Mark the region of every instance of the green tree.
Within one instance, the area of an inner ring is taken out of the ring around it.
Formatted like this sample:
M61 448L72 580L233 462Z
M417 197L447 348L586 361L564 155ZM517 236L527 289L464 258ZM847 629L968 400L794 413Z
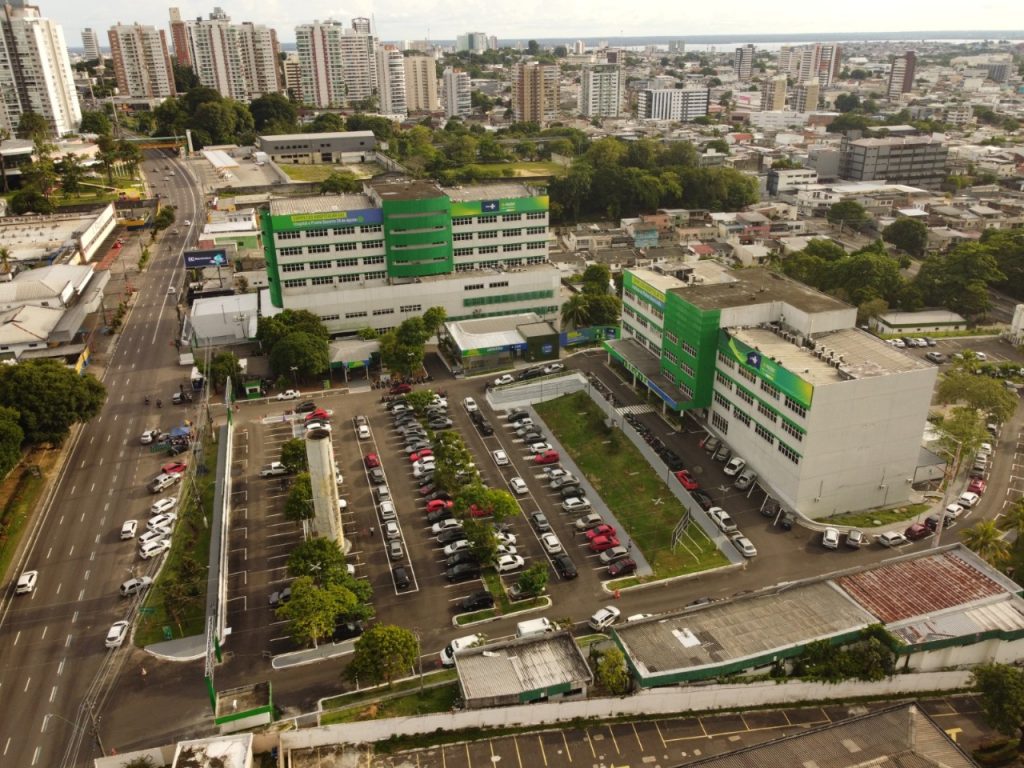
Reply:
M998 567L1009 558L1009 546L1002 533L993 520L987 520L976 524L962 533L962 540L964 545L973 551L980 557L994 567Z
M227 351L219 352L211 358L209 368L204 373L216 392L223 390L229 378L236 383L240 381L242 372L240 360L235 353Z
M280 462L290 471L295 473L304 472L308 473L308 459L306 451L305 442L302 438L293 438L284 442L281 447Z
M199 86L200 82L198 76L190 66L180 64L172 60L173 73L175 84L175 90L179 93L184 93L194 88Z
M376 624L371 627L356 641L352 658L348 671L350 676L358 680L360 685L391 684L396 677L409 673L414 669L420 654L419 642L414 634L405 628L393 625Z
M882 236L885 241L894 245L914 257L923 257L927 246L928 230L926 223L907 217L901 217L886 227L882 232Z
M40 191L34 188L20 189L12 195L9 202L11 212L17 215L28 213L48 214L54 212L54 206Z
M589 308L588 296L584 294L572 294L566 302L564 302L561 308L561 321L563 328L579 329L590 325Z
M24 440L24 433L20 425L20 415L15 409L8 407L0 407L0 478L4 477L17 465L21 458L21 446Z
M35 189L49 200L58 180L58 175L53 158L51 154L55 149L54 145L44 142L36 142L33 152L35 160L23 170L23 187Z
M622 695L629 692L630 686L630 678L624 655L618 648L614 646L603 652L597 666L596 675L599 682L610 692L615 695Z
M996 286L1018 299L1024 298L1024 230L999 230L989 229L982 233L981 243L991 255L995 258L998 269L1003 273L1004 277Z
M122 140L117 143L116 150L116 156L118 161L128 168L129 172L134 174L142 160L142 155L141 151L137 145L127 140Z
M940 442L951 457L959 454L959 459L953 467L952 476L956 476L964 459L974 455L982 443L988 439L988 433L984 422L978 410L970 407L957 406L952 409L951 413L937 425L941 432Z
M285 503L284 514L287 520L298 522L304 520L312 519L315 515L313 500L310 473L302 472L295 477Z
M546 562L537 562L524 570L519 576L517 580L517 584L522 593L529 596L536 597L540 595L545 591L548 581L549 576L548 565Z
M830 224L851 229L858 232L865 226L869 219L868 215L863 206L854 201L843 201L832 205L825 216Z
M306 310L291 310L287 309L271 317L261 317L258 322L257 333L257 339L266 353L270 353L278 342L292 332L301 331L316 337L322 338L325 342L330 338L326 328L318 316Z
M447 318L447 314L444 306L435 306L427 309L422 316L424 332L430 337L436 335L444 324Z
M62 158L58 168L58 172L62 190L65 195L72 195L76 194L80 191L82 182L85 176L85 169L77 155L73 153L69 153Z
M982 315L991 306L987 287L1005 280L1005 276L999 269L996 258L983 243L963 243L944 254L935 255L924 262L915 279L915 284L928 304L942 306L968 317Z
M16 130L16 134L19 138L32 141L37 143L47 140L52 134L51 128L46 118L36 112L28 111L24 111L21 116Z
M621 300L617 297L609 294L603 295L591 295L586 295L588 319L592 325L617 325L620 319L621 311Z
M2 185L2 192L6 195L9 191L9 181L7 177L6 160L6 156L0 151L0 185ZM11 132L5 128L0 127L0 146L11 138Z
M174 206L161 206L153 220L153 229L155 233L168 228L174 223L176 216Z
M978 376L963 368L955 368L944 375L938 384L937 399L943 403L962 403L970 408L993 414L1000 422L1007 421L1015 411L1018 403L1018 397L1008 391L1001 381L987 376Z
M419 416L423 417L427 408L433 401L434 393L430 390L415 390L406 394L405 399L406 404Z
M1010 665L993 663L976 666L972 671L972 686L978 695L988 724L1006 736L1023 735L1022 725L1024 721L1024 670Z
M602 295L606 295L610 292L612 283L611 276L611 271L608 265L603 263L597 263L587 266L582 276L582 289L585 294Z
M143 755L131 759L123 764L123 768L156 768L156 765L152 757L148 755Z
M323 112L315 117L313 121L309 124L308 131L319 133L326 132L341 132L346 130L344 118L337 114L328 112Z
M835 100L835 106L836 110L842 113L847 113L858 109L861 104L859 96L855 94L848 94L844 93L837 96Z
M66 438L72 424L86 421L98 414L106 397L105 387L92 374L81 375L61 362L53 360L28 360L13 366L0 366L0 406L11 408L19 413L19 423L28 445L47 444L59 445Z
M317 537L301 542L292 549L287 562L289 575L294 578L305 576L311 577L318 585L339 584L350 586L344 556L336 541L328 538Z
M324 180L319 185L319 190L320 194L337 194L358 192L362 187L362 182L352 172L346 171L334 171Z
M864 114L859 111L851 111L840 115L835 119L826 127L826 131L832 133L843 133L847 131L866 131L875 123ZM861 107L866 109L867 102Z
M97 142L98 151L96 155L97 160L104 171L109 185L113 185L113 170L118 158L117 151L117 141L108 135L101 135Z
M267 93L251 101L249 105L249 110L252 116L255 130L263 133L267 127L273 124L279 128L286 129L280 132L286 132L294 130L298 113L297 106L280 93Z
M293 372L301 379L307 379L326 372L329 366L328 341L303 331L294 331L281 339L274 345L269 358L270 366L276 376L286 376Z
M338 617L351 614L356 610L357 604L356 596L342 585L330 583L320 586L309 576L295 578L291 586L292 591L290 600L279 607L276 612L277 618L289 621L289 633L298 643L312 643L314 647L322 640L331 635Z
M89 133L99 135L107 135L111 133L112 128L110 120L104 111L83 111L79 130L83 133Z

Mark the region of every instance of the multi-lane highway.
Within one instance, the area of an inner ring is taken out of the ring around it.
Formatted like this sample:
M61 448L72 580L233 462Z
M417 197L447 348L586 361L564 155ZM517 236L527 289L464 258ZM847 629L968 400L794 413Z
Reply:
M0 605L0 700L4 703L0 729L0 765L16 767L76 765L98 754L103 729L96 727L110 689L132 651L129 642L115 652L104 649L104 637L113 622L135 615L135 600L119 598L118 587L125 579L154 571L159 561L138 559L137 542L119 540L122 521L137 518L143 531L151 498L144 485L156 472L160 460L139 444L143 429L172 426L185 416L180 406L171 406L170 399L181 379L174 342L177 330L176 295L169 294L169 287L181 288L183 272L181 253L201 226L203 202L184 164L160 152L147 151L142 167L153 188L177 208L177 224L153 246L150 266L133 282L139 293L122 330L100 364L109 397L99 416L75 432L65 447L65 460L30 528L10 574L5 578ZM31 594L14 596L13 581L26 569L38 570L38 583ZM162 409L154 405L158 396L165 400ZM138 258L134 250L121 258ZM154 403L143 403L147 393Z

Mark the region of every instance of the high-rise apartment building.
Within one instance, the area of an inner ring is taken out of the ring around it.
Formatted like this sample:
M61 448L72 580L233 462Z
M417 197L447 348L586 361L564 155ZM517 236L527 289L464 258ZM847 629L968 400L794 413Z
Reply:
M735 49L734 68L738 80L743 81L749 81L752 75L755 50L755 45L749 44Z
M818 106L820 85L816 78L810 78L810 79L796 86L793 90L790 104L792 111L802 113L815 111Z
M208 18L184 22L190 61L200 83L217 91L223 96L241 101L250 101L265 94L282 91L278 62L278 43L275 31L265 26L246 22L234 24L218 6Z
M316 21L296 27L296 43L302 75L302 97L305 104L316 107L340 107L377 95L379 86L376 54L377 42L366 19L353 19L351 28L345 28L342 23L334 20Z
M139 98L165 98L176 94L173 71L164 32L152 26L118 24L108 29L108 35L116 80L121 95Z
M42 17L38 7L26 4L21 0L12 0L0 7L0 126L13 134L23 113L31 111L45 118L54 134L59 136L77 130L81 120L81 113L62 27L52 20Z
M433 306L445 306L449 320L533 312L547 318L556 318L559 308L559 272L548 261L548 197L511 182L443 189L430 181L368 181L360 194L272 200L261 220L271 303L280 308L307 310L319 316L331 333L355 333L362 328L389 329Z
M403 53L394 46L389 45L376 48L376 60L378 75L379 111L384 114L406 116L408 112L407 103L407 92L404 59Z
M173 47L175 60L179 65L192 67L192 63L190 55L186 22L182 19L180 9L172 6L169 10L169 24L171 35L171 42Z
M100 49L99 38L94 29L90 28L84 28L81 32L84 59L88 61L101 59L101 53Z
M871 138L852 139L844 136L841 147L839 175L844 179L859 181L886 181L891 184L901 184L929 189L938 189L947 177L946 168L948 149L942 140L926 136Z
M903 55L892 58L887 91L887 98L891 101L899 101L902 95L911 91L913 87L916 70L916 51L907 51Z
M291 98L295 101L301 103L303 102L302 94L301 69L299 58L296 53L288 53L282 63L282 71L285 89Z
M785 107L787 92L787 76L784 74L779 74L769 79L764 85L761 102L761 111L782 111Z
M408 55L404 59L406 90L406 100L409 113L424 112L432 112L438 108L438 81L435 60L432 56L422 55Z
M816 44L802 46L781 46L778 58L778 71L793 76L799 84L815 77L822 87L829 87L841 70L841 46L837 44Z
M457 36L456 41L456 52L484 53L490 48L490 41L487 35L482 32L468 32Z
M624 97L624 73L617 64L584 67L581 76L581 82L578 106L582 115L589 117L617 117L621 114Z
M710 91L706 88L687 88L683 89L645 89L638 92L637 117L643 120L655 120L687 122L708 114Z
M557 65L534 62L518 62L513 67L512 75L513 81L512 99L513 113L517 122L535 122L543 126L557 117L559 102L559 71Z
M446 117L464 117L470 115L472 111L471 88L471 81L469 75L465 72L448 67L443 72L443 79L442 95Z

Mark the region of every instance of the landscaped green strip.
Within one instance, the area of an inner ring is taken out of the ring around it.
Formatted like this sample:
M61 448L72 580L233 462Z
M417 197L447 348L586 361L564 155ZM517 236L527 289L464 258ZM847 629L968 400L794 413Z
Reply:
M390 686L377 686L359 691L339 695L323 701L321 707L323 711L349 707L356 704L375 701L385 696L419 689L421 684L419 676L395 682ZM423 685L433 686L454 681L458 678L456 669L444 669L423 674Z
M451 711L460 694L458 683L450 683L443 685L414 691L405 695L386 699L372 703L355 704L344 708L325 713L320 720L321 725L355 722L381 718L406 717Z
M673 551L671 545L671 532L686 512L681 503L671 494L664 481L650 466L637 449L621 431L605 426L603 414L584 392L580 392L535 405L536 410L624 528L618 535L624 545L628 539L642 552L655 574L643 580L661 579L728 565L728 561L697 525L690 524L684 542Z
M165 639L165 628L169 628L171 637L178 638L201 634L205 631L206 592L214 490L215 486L217 454L216 444L207 440L203 445L202 455L205 459L206 471L195 475L194 486L199 489L200 497L197 501L193 496L191 488L182 482L175 490L179 499L177 510L179 517L172 539L172 547L155 583L149 592L141 609L135 636L135 645L142 647Z
M827 524L867 528L905 521L918 516L929 509L931 505L923 503L900 506L888 509L854 513L848 513L825 518L818 521Z
M0 573L6 573L19 544L24 527L32 512L44 487L45 480L37 468L28 467L21 469L22 473L11 496L0 513Z

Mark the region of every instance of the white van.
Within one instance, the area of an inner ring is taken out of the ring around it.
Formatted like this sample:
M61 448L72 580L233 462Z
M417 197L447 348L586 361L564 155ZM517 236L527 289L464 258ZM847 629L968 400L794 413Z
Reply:
M520 622L517 624L516 637L519 638L542 635L548 633L556 631L556 626L546 617L535 619Z
M450 667L455 665L455 655L460 651L464 649L482 644L484 639L481 635L477 634L467 636L455 639L444 648L439 655L442 665L446 667Z

